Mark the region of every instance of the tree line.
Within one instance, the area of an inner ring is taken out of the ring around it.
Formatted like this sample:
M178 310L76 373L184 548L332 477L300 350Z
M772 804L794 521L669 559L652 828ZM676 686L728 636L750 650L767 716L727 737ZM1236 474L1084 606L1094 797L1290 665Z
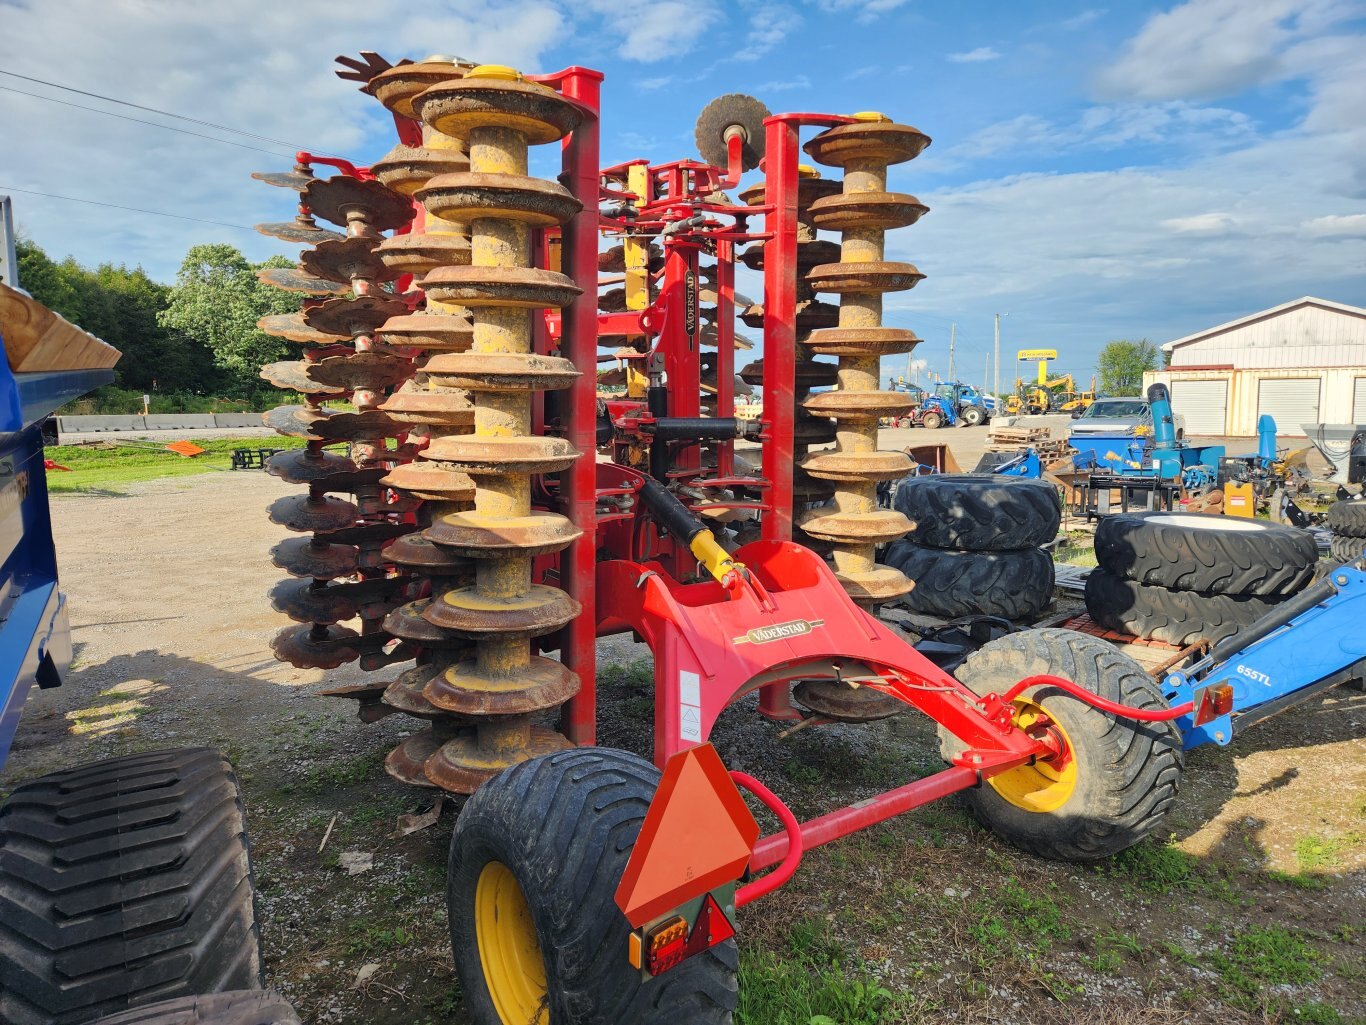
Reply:
M150 395L152 412L205 412L237 408L264 408L277 403L281 394L258 376L261 365L299 355L298 347L257 330L256 321L264 315L298 310L299 296L259 282L254 273L259 268L293 266L289 260L278 255L262 263L251 263L233 246L218 243L193 246L187 253L171 286L151 279L142 268L104 262L92 270L69 257L57 262L32 240L17 241L19 284L33 297L78 326L119 349L124 354L115 368L115 382L76 402L86 412L119 413L142 412L142 395Z

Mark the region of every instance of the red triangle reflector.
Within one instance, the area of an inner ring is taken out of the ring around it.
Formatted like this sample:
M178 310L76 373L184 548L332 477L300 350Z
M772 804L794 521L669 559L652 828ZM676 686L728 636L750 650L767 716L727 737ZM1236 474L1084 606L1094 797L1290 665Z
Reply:
M714 748L709 743L680 753L669 760L616 893L616 901L634 929L722 885L739 879L749 861L760 829Z

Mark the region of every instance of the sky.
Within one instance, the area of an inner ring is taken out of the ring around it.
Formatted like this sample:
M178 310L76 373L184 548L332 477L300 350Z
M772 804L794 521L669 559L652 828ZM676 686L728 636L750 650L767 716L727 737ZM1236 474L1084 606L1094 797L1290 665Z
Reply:
M914 368L947 373L950 326L956 323L958 375L980 382L1000 313L1003 384L1013 378L1016 348L1057 348L1059 367L1089 379L1099 348L1114 338L1166 341L1305 295L1366 306L1366 0L1188 0L1182 3L950 2L925 0L633 0L448 0L444 3L231 0L225 5L158 0L0 0L0 80L0 192L24 189L222 222L207 224L12 193L20 229L54 256L143 266L156 279L171 281L189 245L229 241L257 260L293 249L250 230L254 223L291 217L291 194L250 180L251 170L286 169L300 146L369 162L394 145L392 121L378 104L332 74L334 56L371 48L393 60L442 52L539 73L578 63L604 71L604 164L641 156L660 162L694 156L693 124L705 102L727 92L751 92L775 111L879 111L933 137L921 158L891 168L891 188L918 196L931 210L917 225L888 235L888 258L914 262L927 277L912 291L888 296L886 322L918 333ZM14 76L24 75L253 133L232 134L40 85ZM15 89L200 133L201 139L18 93ZM552 174L555 147L542 147L532 170ZM902 357L883 363L887 372L907 367Z

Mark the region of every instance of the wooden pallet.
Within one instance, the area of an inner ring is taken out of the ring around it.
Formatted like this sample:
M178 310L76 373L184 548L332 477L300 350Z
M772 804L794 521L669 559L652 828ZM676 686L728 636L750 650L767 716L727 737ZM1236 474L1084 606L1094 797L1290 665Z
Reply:
M990 425L988 435L988 441L998 443L1021 446L1033 444L1050 440L1052 435L1051 427L1046 426L1030 427L1004 426Z

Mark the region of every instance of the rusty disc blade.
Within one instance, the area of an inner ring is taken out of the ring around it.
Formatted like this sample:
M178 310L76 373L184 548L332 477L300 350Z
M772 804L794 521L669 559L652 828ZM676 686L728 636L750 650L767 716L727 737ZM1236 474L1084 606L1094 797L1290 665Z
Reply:
M292 313L268 315L258 319L257 327L265 333L299 343L318 345L332 345L351 342L350 336L331 335L310 327L305 323L302 311Z
M300 218L292 221L263 223L255 226L258 232L284 241L308 245L315 245L327 241L345 238L340 233L319 227L313 221Z
M394 423L388 416L376 409L355 413L341 412L333 413L313 423L309 428L316 437L329 441L338 441L390 436L400 433L402 426Z
M284 361L264 365L258 375L279 389L297 392L301 394L330 395L338 395L350 390L325 385L310 379L307 375L307 369L310 364L305 361Z
M399 272L388 268L375 251L377 241L374 237L350 236L323 242L300 254L300 265L302 270L319 278L348 284L358 279L374 282L387 282L397 277Z
M399 300L379 295L365 295L350 299L329 299L304 311L304 321L307 326L329 334L351 337L372 333L389 319L406 313L407 305Z
M356 572L359 560L359 550L354 546L322 542L316 537L291 537L274 546L271 551L272 561L274 565L296 577L307 577L329 579L348 576Z
M907 706L895 697L867 688L855 688L846 683L831 679L802 680L793 690L793 698L799 705L827 718L841 722L862 723L890 717L903 711Z
M531 726L530 741L524 748L514 751L502 751L492 754L481 749L474 734L450 740L426 761L424 767L424 774L439 787L452 793L471 794L490 779L511 766L538 756L570 749L574 744L561 734L542 726Z
M306 495L291 495L281 497L271 504L268 514L271 521L296 532L334 531L353 524L358 516L358 508L351 502L331 497Z
M314 440L318 440L312 430L314 425L324 419L326 415L324 411L300 405L274 407L262 416L265 425L282 434Z
M319 584L316 580L289 578L276 584L269 593L273 608L300 622L311 623L334 623L351 619L358 614L362 606L383 601L399 590L406 582L396 578L383 578L347 583Z
M346 527L317 535L317 540L340 545L374 546L378 547L393 539L421 529L415 524L378 523L367 523Z
M266 184L302 192L316 179L310 175L295 171L288 172L252 172L251 177Z
M349 458L314 448L307 448L280 452L270 457L267 463L267 472L290 483L304 484L336 474L354 471L358 468Z
M261 282L283 290L314 295L343 295L351 291L350 285L327 281L294 268L271 267L255 270L256 276Z
M308 184L303 193L303 201L315 216L343 226L354 220L376 233L400 227L411 221L414 215L414 207L411 201L377 181L363 181L350 177L339 175L326 179L316 179Z
M427 778L424 769L424 763L439 750L443 742L429 727L405 739L385 757L384 769L391 778L409 785L436 789L436 785Z
M274 636L271 647L276 658L298 668L333 669L359 658L361 653L351 645L360 638L356 631L336 625L305 625L289 625Z
M339 391L353 391L359 389L379 390L389 388L405 380L412 375L414 368L410 361L381 353L370 351L322 359L308 364L304 375L317 386Z

